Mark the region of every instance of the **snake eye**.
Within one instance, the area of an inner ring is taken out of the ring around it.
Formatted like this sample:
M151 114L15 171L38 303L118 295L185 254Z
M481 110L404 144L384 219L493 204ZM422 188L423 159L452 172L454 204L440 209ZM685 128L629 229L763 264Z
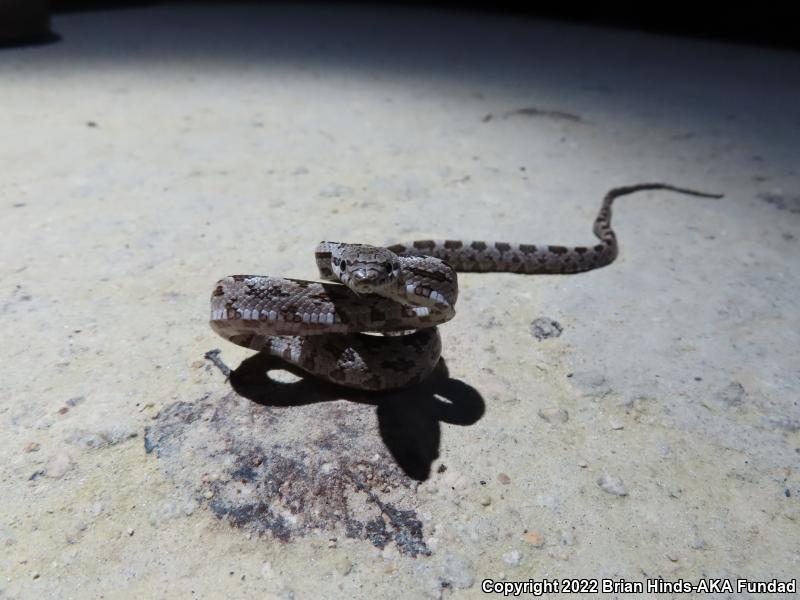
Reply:
M392 269L392 264L388 261L382 265L384 269L384 270L388 271Z
M340 262L340 267L343 271L347 268L347 264L346 260L342 259Z
M395 270L399 270L400 268L400 266L398 262L395 262L393 266L394 271Z

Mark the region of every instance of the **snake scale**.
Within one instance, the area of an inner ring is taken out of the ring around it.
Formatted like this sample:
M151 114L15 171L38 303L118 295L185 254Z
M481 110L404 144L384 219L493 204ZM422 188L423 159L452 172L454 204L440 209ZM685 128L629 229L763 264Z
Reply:
M384 390L408 387L426 378L437 364L441 351L441 340L436 326L454 317L458 290L456 272L508 272L530 274L568 274L592 270L611 264L618 255L618 244L611 223L613 201L620 196L647 190L665 190L701 197L718 198L722 196L661 183L644 183L611 189L605 196L592 228L599 242L589 246L571 246L472 241L420 241L383 247L322 241L316 248L315 257L322 282L255 275L234 275L218 280L211 297L211 327L216 333L236 344L274 355L317 377L348 387L367 390Z

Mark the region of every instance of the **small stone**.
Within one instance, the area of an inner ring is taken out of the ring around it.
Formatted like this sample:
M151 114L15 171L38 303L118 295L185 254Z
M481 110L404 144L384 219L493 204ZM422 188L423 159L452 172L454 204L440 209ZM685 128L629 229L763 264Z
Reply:
M545 317L540 317L531 322L530 328L531 334L538 340L542 340L552 338L559 337L563 331L563 327L558 322L553 319Z
M207 499L211 499L214 495L214 494L213 490L206 490L203 494L203 496Z
M28 453L40 451L39 450L41 446L38 442L30 442L24 447L24 452Z
M621 421L615 420L610 423L610 425L612 430L621 430L624 428L624 424Z
M504 485L509 485L511 482L511 478L505 473L499 473L497 477L497 478L500 483Z
M628 492L622 480L618 477L605 475L597 479L598 486L605 492L623 497L628 495Z
M507 553L502 556L504 562L510 565L518 565L521 559L521 555L519 551L514 550Z
M45 467L44 474L48 477L58 479L62 477L72 468L73 464L72 460L69 454L65 453L60 453L50 457Z
M205 361L201 360L197 360L192 363L191 362L191 367L195 369L198 369L203 367L205 363Z
M578 467L584 469L588 467L588 462L581 460L583 461L579 461L577 464Z
M525 541L538 548L543 546L545 542L545 538L541 532L534 530L524 533L522 537Z
M678 561L678 557L676 555L669 553L668 552L665 556L673 563Z
M34 572L33 574L32 572L32 579L37 580L35 579L39 579L40 575L38 572Z
M569 530L561 530L560 535L560 543L563 545L570 546L574 545L575 541L574 534Z
M129 537L134 535L135 531L133 528L128 528L126 531L126 532Z
M481 498L480 503L482 506L486 507L490 506L492 501L490 496L485 496Z
M335 538L331 538L328 540L327 547L330 548L336 548L337 546L337 539Z
M554 424L557 423L563 424L569 420L569 415L567 410L563 409L552 408L550 409L540 409L537 414L542 419L548 423Z

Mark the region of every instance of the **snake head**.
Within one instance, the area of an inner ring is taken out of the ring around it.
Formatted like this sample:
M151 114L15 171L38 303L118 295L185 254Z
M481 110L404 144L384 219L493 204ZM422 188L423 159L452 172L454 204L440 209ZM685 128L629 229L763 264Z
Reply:
M340 251L332 254L332 267L341 282L348 286L351 290L358 294L379 293L381 289L395 283L399 276L400 268L400 263L396 254L385 248L364 245L350 244L343 244Z

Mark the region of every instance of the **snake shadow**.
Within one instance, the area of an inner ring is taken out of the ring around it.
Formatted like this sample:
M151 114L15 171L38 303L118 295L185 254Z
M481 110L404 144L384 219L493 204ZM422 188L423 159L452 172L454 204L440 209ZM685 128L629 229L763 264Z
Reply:
M229 376L232 387L238 394L264 406L283 407L299 406L342 399L375 406L381 438L400 468L411 478L422 482L429 477L432 463L439 455L442 422L465 426L475 424L485 413L485 402L477 389L459 380L450 378L444 359L440 359L432 374L421 384L402 390L372 392L353 390L314 379L277 358L264 353L258 353L244 360ZM279 381L269 376L269 371L278 369L291 372L302 379L288 383Z

